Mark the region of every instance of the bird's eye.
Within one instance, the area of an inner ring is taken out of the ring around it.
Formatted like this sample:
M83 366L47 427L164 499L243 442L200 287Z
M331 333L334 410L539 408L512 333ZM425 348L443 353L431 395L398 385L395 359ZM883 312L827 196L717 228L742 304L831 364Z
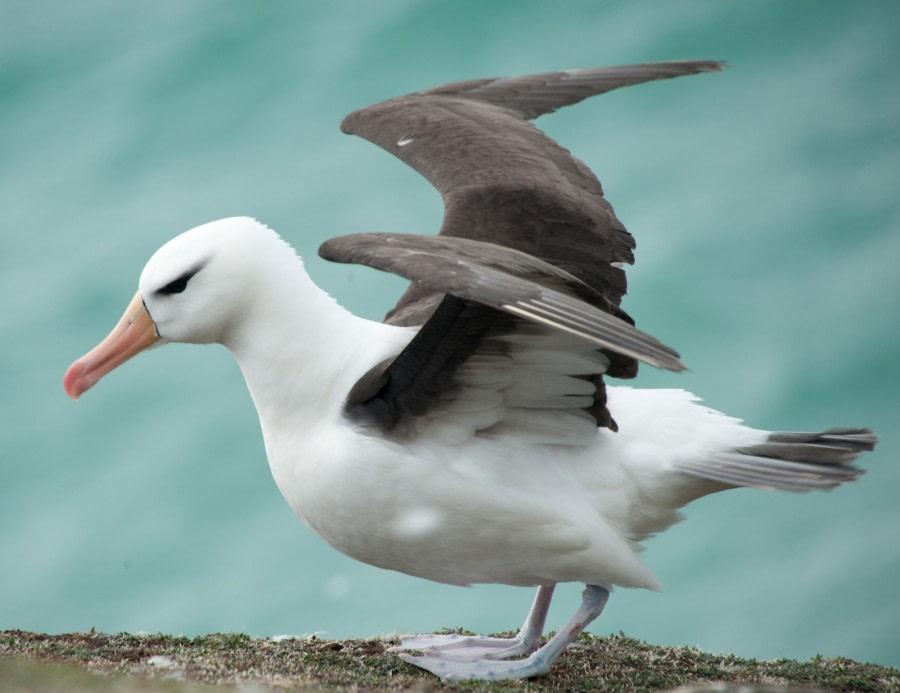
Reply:
M190 279L199 271L199 267L188 271L169 283L158 289L156 293L162 295L169 295L178 294L184 292Z

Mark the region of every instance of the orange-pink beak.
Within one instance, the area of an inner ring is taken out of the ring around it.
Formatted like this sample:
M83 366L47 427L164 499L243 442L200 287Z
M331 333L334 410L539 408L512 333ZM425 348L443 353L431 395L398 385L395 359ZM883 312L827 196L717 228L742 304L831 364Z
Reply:
M123 363L160 340L155 324L145 307L139 291L126 309L124 314L110 334L97 346L69 367L64 378L64 389L71 398L76 399L95 384L105 375Z

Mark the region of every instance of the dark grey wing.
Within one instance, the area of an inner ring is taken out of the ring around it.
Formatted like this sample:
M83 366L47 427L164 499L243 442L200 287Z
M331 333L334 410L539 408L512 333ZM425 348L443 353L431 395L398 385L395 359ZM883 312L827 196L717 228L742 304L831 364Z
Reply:
M619 88L657 80L704 72L720 71L726 64L722 61L664 61L658 62L596 68L578 69L514 77L492 78L455 82L422 91L421 95L450 95L466 94L479 100L514 111L522 118L530 120L591 97Z
M599 347L669 370L678 371L685 369L676 351L622 319L589 303L587 297L601 303L603 298L587 285L565 271L533 256L499 245L467 239L430 237L410 234L369 233L344 236L327 240L319 249L320 256L330 261L361 264L400 275L440 295L446 294L470 301L566 332L592 342Z
M632 327L633 321L619 306L627 284L619 264L633 262L634 241L604 197L601 185L590 169L527 120L621 86L720 69L721 62L699 61L658 63L459 82L375 104L346 116L341 130L367 138L401 159L428 179L441 194L446 209L439 239L415 237L417 242L386 235L336 239L323 247L324 258L366 264L406 276L412 283L385 321L394 325L423 326L415 339L395 358L373 368L350 393L347 410L392 431L407 414L450 410L438 401L466 381L459 408L472 398L471 430L495 430L508 423L518 433L543 429L549 442L584 440L583 419L555 409L577 408L596 426L616 427L607 409L603 375L634 377L639 360L676 371L683 368L674 351ZM530 360L547 345L552 357L536 370L529 371ZM544 394L520 376L532 371L538 382L556 383ZM491 388L504 377L512 378L502 396ZM565 343L552 335L559 330L573 336ZM510 359L518 376L501 373ZM491 397L505 398L503 406L491 407ZM592 343L593 353L583 353L585 340ZM512 411L505 424L497 411ZM506 349L507 360L493 358ZM491 424L489 411L500 417Z
M497 378L512 369L522 379L523 367L510 369L517 358L528 361L523 351L540 352L547 362L541 371L528 364L534 374L528 381L555 376L558 387L546 397L544 392L530 393L528 408L563 409L559 401L592 417L593 424L617 429L607 408L602 376L619 355L678 372L684 368L675 351L615 315L615 306L603 311L588 301L605 302L593 289L564 270L514 249L475 240L372 232L328 239L319 249L320 256L331 261L361 264L397 274L444 298L402 353L372 368L350 391L346 404L350 417L392 432L407 417L424 415L454 384L461 368L471 357L505 357L485 376L480 393L487 397ZM556 342L551 349L536 346L547 332L557 331L574 336L576 344ZM564 434L540 441L569 442L583 422L568 416ZM523 408L513 389L504 395L512 413ZM573 375L591 383L588 398ZM566 364L581 359L575 372ZM523 321L541 329L523 329ZM599 355L591 359L584 354L593 350ZM502 422L499 415L486 429ZM483 410L501 403L488 401ZM512 375L506 385L515 386ZM514 342L517 332L522 339Z
M441 194L446 209L440 235L474 239L512 247L563 268L595 289L608 304L618 306L626 290L625 273L613 263L633 263L634 241L605 198L600 183L588 167L526 120L612 89L647 81L721 69L722 63L708 61L682 61L547 73L529 76L459 82L378 103L346 116L341 130L364 137L401 159L428 179ZM416 325L424 323L440 299L432 292L415 282L386 318L391 324ZM611 374L625 376L633 367Z

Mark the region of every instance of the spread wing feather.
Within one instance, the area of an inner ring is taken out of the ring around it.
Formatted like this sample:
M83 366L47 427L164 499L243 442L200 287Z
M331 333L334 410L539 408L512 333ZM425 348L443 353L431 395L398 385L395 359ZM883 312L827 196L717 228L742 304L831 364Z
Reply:
M678 61L457 82L381 102L349 114L341 124L342 131L366 138L399 158L428 179L443 197L445 213L438 237L367 233L330 240L319 251L326 259L364 264L407 277L412 283L385 319L390 324L422 327L402 353L372 368L354 387L347 398L347 413L386 432L415 429L411 421L430 422L432 433L440 426L450 438L507 431L536 436L537 442L583 443L597 425L617 428L607 409L603 376L634 377L638 360L675 371L683 368L676 352L635 327L619 305L627 287L621 264L633 262L634 241L605 198L599 181L586 165L527 121L594 95L632 84L721 69L722 63L710 61ZM525 363L552 339L561 340L540 356L540 363ZM448 415L438 422L435 411ZM579 374L568 372L576 362Z
M609 301L617 306L626 290L625 272L611 263L633 263L634 241L605 198L600 182L586 165L527 121L613 89L649 81L718 70L724 65L714 61L675 61L458 82L382 102L348 114L340 126L344 132L364 137L405 162L431 182L444 199L445 213L440 235L486 241L518 249L566 269L602 293ZM414 283L387 317L390 323L405 325L421 325L438 303L433 293Z
M330 239L319 248L319 255L331 261L359 264L394 273L421 284L434 292L450 295L509 313L594 342L598 346L670 370L679 371L684 369L677 352L623 320L594 306L582 299L547 285L554 283L561 287L591 295L592 289L564 271L539 259L505 247L468 239L428 237L408 234L371 233L350 235Z

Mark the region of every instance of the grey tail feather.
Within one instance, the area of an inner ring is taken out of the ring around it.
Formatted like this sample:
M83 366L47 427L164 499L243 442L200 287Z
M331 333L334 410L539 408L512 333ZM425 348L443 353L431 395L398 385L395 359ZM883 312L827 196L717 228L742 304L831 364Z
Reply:
M774 432L762 443L713 455L709 458L679 464L679 468L691 474L736 487L750 487L797 492L829 489L855 479L866 471L851 464L863 452L873 450L878 438L871 429L833 428L820 433Z

